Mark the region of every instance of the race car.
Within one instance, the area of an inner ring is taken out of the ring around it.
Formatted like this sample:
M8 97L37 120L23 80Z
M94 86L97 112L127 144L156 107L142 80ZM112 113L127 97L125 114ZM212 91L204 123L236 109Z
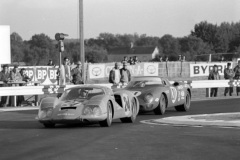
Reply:
M128 91L118 91L114 93L111 89L104 86L92 85L84 85L66 89L64 92L59 98L55 97L48 97L41 100L38 114L37 118L46 128L50 128L55 127L56 124L80 123L93 122L99 122L100 126L104 127L108 127L112 125L112 120L120 118L123 123L132 123L134 122L139 111L139 103L137 98L132 92Z
M140 112L155 111L153 112L157 115L163 115L165 112L166 108L173 107L178 111L187 111L190 109L191 95L191 89L189 85L182 82L175 82L171 85L167 78L153 77L148 77L144 76L146 77L137 77L132 80L124 89L125 90L135 92L141 92L139 96L137 97L139 101L140 105Z

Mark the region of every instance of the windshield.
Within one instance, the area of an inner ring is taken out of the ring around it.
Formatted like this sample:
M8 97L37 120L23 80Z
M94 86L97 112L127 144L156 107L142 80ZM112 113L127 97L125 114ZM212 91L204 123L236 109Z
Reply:
M65 100L82 99L89 99L94 96L99 95L103 95L104 93L103 89L99 88L71 88L73 89L69 89L64 92L60 99L61 100Z
M129 87L134 88L137 87L135 88L141 87L142 88L146 86L163 84L161 80L155 81L157 80L146 80L142 81L132 81L126 86Z

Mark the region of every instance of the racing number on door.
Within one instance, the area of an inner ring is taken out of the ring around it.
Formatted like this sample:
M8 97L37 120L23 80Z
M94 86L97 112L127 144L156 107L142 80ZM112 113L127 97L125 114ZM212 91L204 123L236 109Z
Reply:
M173 103L175 103L177 99L177 89L174 87L170 87L171 95L172 104Z
M130 110L130 106L129 97L127 95L123 95L123 99L124 103L123 104L125 111L125 112L129 112Z

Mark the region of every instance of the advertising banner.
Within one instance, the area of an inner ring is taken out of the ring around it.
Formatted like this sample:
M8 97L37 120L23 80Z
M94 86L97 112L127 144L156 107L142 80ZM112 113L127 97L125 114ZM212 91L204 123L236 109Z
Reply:
M194 64L190 64L190 77L203 76L208 76L210 71L212 70L214 65L217 65L218 66L218 70L220 75L224 75L224 70L227 66L227 62L223 62L225 63L206 63Z
M138 63L140 64L132 65L128 65L127 68L130 72L132 76L158 76L158 63ZM110 70L111 71L114 67L114 63L108 63L106 64L89 64L89 71L88 69L90 79L104 78L109 77ZM122 66L119 67L122 68Z
M89 73L90 79L103 78L105 77L105 72L104 74L105 70L105 65L103 64L89 64Z
M144 76L158 76L158 63L144 63Z
M57 84L57 75L58 67L46 66L19 66L20 70L21 68L25 68L26 69L26 73L32 82L33 81L41 81L39 82L43 85L48 85Z

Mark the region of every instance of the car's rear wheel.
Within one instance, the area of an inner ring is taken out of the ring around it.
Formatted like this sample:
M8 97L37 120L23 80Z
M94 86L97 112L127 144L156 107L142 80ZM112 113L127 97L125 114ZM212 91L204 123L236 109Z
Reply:
M159 105L154 109L154 113L157 115L163 115L165 113L166 107L167 105L165 96L162 94L160 97L159 101Z
M187 91L184 104L177 106L175 106L175 109L178 111L185 111L185 112L189 110L190 109L191 97L189 92Z
M43 123L44 127L47 128L54 128L55 127L55 123Z
M121 122L124 123L135 123L133 122L137 119L136 118L138 112L137 109L137 107L138 109L137 104L135 99L132 99L132 113L131 117L120 118Z
M110 101L108 101L107 106L107 118L104 120L99 122L100 126L103 127L110 127L112 123L112 119L113 115L112 105Z

